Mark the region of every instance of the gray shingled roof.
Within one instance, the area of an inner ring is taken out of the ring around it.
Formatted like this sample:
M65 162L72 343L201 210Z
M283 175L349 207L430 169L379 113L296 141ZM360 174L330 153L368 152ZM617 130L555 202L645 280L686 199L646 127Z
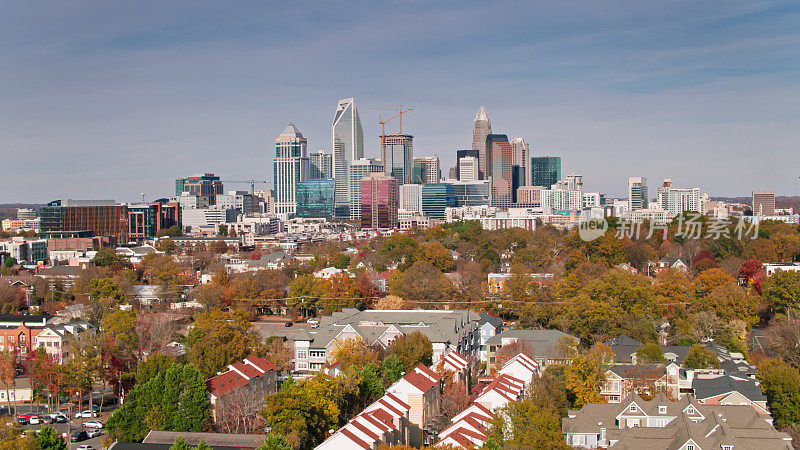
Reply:
M755 380L736 378L726 375L712 378L701 378L695 377L692 383L692 387L698 399L704 399L735 391L740 393L749 400L755 402L761 402L766 401L766 397L762 392L760 387L756 384Z

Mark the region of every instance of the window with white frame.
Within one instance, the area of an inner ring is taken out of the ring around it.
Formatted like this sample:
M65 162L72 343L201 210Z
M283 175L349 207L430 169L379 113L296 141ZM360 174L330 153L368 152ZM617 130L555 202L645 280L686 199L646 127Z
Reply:
M298 350L297 353L297 358L300 359L306 359L307 357L307 352L304 350Z
M631 404L629 407L629 411L632 412L636 412L637 410L637 408L635 404Z
M659 414L666 414L667 412L667 406L659 406L658 409Z

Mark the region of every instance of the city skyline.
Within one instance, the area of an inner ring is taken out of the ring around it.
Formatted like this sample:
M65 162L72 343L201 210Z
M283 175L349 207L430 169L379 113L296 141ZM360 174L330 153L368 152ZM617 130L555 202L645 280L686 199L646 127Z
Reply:
M309 152L330 151L331 106L339 99L355 97L364 129L364 157L379 156L378 107L404 104L415 109L404 117L404 131L414 135L414 156L439 156L444 174L454 164L457 150L471 147L472 120L478 107L484 104L498 133L523 137L530 145L530 156L562 156L563 173L584 174L587 188L623 198L628 176L645 176L655 183L669 177L682 186L698 186L713 196L747 196L750 191L765 189L784 195L796 194L800 115L797 36L798 6L790 2L674 3L656 6L617 1L613 5L515 4L454 4L416 4L399 12L404 21L386 13L397 6L322 8L317 15L303 15L311 5L195 8L181 2L149 8L95 4L58 6L10 5L0 23L0 151L13 161L1 171L6 183L0 202L45 202L58 198L109 198L135 202L143 191L149 200L168 195L175 177L212 171L224 179L271 179L273 137L293 121L309 140ZM302 36L287 33L286 16L297 17ZM293 68L275 71L279 59L290 62ZM342 24L352 27L346 34L332 32ZM399 23L406 27L403 39L396 39ZM396 61L388 75L381 66Z

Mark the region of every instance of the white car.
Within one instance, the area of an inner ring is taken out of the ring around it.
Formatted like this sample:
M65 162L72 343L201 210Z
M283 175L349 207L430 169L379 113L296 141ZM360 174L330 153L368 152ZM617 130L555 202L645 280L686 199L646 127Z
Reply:
M92 428L101 429L105 426L104 425L103 423L99 421L94 420L92 421L88 421L84 423L83 422L83 426L87 428Z
M86 431L87 435L90 439L101 435L103 433L101 429L91 429Z
M31 425L35 425L41 423L41 421L39 417L37 416L31 416L29 419L29 424Z
M95 450L93 446L89 445L81 445L77 447L76 450Z
M76 413L74 418L91 418L98 417L96 413L90 410L84 410L84 411Z

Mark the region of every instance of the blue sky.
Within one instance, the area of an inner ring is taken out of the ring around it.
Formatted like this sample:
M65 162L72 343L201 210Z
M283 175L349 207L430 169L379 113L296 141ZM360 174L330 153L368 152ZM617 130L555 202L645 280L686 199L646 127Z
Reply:
M800 193L800 3L794 1L528 1L512 2L430 1L225 2L179 1L104 1L40 2L4 1L0 18L0 150L3 156L1 202L43 202L58 198L110 198L126 201L169 195L176 177L210 170L228 179L271 179L274 139L291 120L309 140L309 150L330 150L330 124L338 98L355 97L364 127L366 156L378 156L378 108L402 103L415 109L404 118L404 128L415 135L415 155L439 154L445 169L453 164L455 151L471 144L471 122L479 105L486 105L495 131L530 140L533 155L561 155L565 173L583 173L586 188L618 196L624 194L627 176L647 176L652 187L669 177L679 186L697 186L711 195L748 195L752 189L774 189L780 196Z

